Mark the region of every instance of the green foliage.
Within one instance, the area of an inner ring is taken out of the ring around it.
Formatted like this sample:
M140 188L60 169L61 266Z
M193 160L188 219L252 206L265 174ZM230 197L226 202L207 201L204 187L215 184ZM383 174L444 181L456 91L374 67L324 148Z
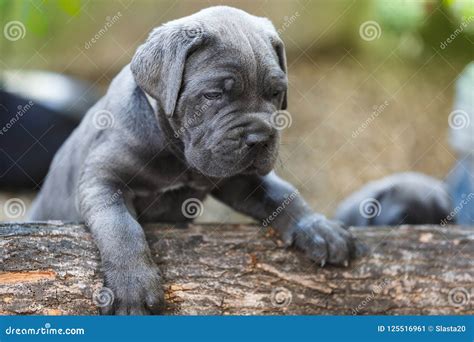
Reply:
M410 31L412 31L420 26L425 16L425 12L424 7L425 3L421 1L405 0L394 1L380 0L375 0L374 3L376 15L380 18L381 24L387 29L399 33Z
M65 14L69 16L75 16L80 14L81 6L81 0L4 0L0 0L0 11L2 14L2 22L7 22L11 20L20 20L27 28L28 33L32 33L36 36L41 37L45 36L53 27L58 17Z
M474 34L474 1L470 0L444 0L443 5L448 8L449 11L452 15L457 25L459 26L465 24L465 29L469 34Z
M78 15L80 13L81 7L81 0L58 0L59 6L61 8L67 13L72 16Z
M48 31L50 18L44 14L40 7L40 1L32 0L30 3L23 2L22 14L21 21L24 22L29 31L37 36L45 36Z

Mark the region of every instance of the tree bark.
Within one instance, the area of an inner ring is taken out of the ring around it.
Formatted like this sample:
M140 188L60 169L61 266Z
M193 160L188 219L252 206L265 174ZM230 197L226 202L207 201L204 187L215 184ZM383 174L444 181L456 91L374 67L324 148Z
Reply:
M147 236L154 258L164 275L167 306L164 314L187 315L210 315L243 314L247 315L288 314L314 315L327 314L474 314L472 302L474 277L474 230L469 228L428 226L387 228L352 228L353 233L368 246L368 254L354 261L348 268L327 267L319 268L297 251L284 247L272 230L262 230L255 226L241 225L192 225L186 229L174 228L170 225L154 225L146 227ZM99 314L92 297L103 286L98 252L89 232L82 225L49 223L0 223L0 314L65 314L72 315Z

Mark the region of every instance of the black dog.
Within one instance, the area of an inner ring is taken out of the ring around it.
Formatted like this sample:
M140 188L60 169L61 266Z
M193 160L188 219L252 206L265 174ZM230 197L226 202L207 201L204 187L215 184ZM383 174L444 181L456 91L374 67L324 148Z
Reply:
M335 217L346 224L353 226L420 224L440 224L451 221L450 213L452 206L446 185L440 181L426 175L411 172L391 175L382 179L371 182L349 196L338 206Z

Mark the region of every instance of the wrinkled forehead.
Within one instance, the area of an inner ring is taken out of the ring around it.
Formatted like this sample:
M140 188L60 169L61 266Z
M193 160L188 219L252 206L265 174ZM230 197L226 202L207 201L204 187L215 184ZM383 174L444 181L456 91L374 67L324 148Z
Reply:
M284 73L281 69L276 52L267 36L236 34L234 33L227 36L222 35L192 53L187 60L185 70L185 78L202 76L209 78L222 76L226 74L230 75L238 73L243 77L247 79L253 79L270 75L274 77L285 77Z

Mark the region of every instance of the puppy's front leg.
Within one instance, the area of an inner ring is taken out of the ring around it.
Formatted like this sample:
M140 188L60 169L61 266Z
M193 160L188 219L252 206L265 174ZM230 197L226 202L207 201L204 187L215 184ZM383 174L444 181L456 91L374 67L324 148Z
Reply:
M158 313L163 303L163 292L160 283L161 279L159 269L154 263L142 228L129 212L124 201L123 193L115 183L99 172L86 172L82 175L79 190L80 211L87 224L90 228L99 249L105 274L105 285L113 290L115 297L114 302L101 309L104 314L137 315L152 313Z
M278 230L284 242L288 245L294 245L305 252L311 260L320 263L323 267L326 262L333 264L348 265L349 260L355 256L355 242L353 236L338 223L330 220L320 214L313 212L296 189L290 184L281 179L272 172L267 176L245 175L232 177L222 183L213 191L213 195L225 203L238 210L259 220L265 226L272 226Z

